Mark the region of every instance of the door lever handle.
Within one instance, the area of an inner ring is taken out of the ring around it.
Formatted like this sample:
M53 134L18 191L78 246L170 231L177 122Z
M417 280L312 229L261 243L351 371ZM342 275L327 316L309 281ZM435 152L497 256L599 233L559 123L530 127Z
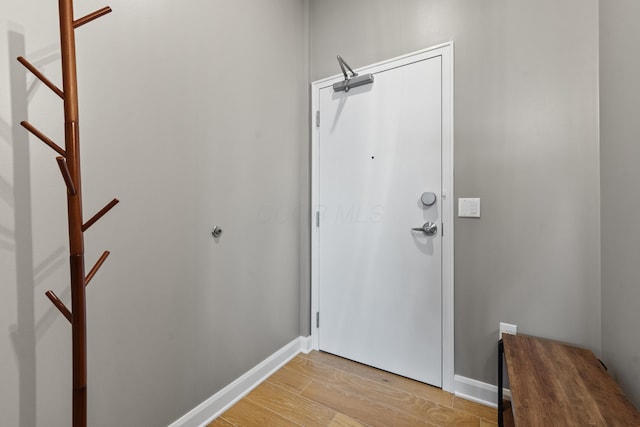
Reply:
M419 231L424 233L428 236L434 236L437 232L437 224L433 222L429 221L430 222L427 222L421 227L412 228L411 230L414 231Z

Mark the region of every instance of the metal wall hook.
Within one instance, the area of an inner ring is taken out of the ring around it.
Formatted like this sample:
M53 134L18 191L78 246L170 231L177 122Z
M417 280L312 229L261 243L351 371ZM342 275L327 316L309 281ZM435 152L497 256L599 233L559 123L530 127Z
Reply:
M221 227L217 226L214 226L211 233L214 238L218 238L222 235L223 231Z

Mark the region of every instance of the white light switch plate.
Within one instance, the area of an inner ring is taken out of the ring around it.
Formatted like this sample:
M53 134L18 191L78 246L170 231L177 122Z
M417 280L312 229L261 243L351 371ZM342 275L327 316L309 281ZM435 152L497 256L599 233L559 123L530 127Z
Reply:
M480 198L459 198L458 215L460 217L465 217L480 218Z

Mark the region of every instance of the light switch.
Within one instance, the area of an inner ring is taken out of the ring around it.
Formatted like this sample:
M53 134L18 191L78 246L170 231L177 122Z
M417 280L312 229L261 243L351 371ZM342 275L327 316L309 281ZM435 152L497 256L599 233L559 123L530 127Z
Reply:
M465 217L480 218L480 198L459 198L458 215L460 217Z

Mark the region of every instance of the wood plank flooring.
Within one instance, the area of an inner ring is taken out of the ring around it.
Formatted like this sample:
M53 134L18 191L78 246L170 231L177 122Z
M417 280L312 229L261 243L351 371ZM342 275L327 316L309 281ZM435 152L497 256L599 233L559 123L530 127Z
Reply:
M212 423L208 427L233 426L319 426L341 427L386 426L431 426L492 427L497 425L497 413L496 409L470 402L433 387L328 354L314 351L307 355L301 353Z

